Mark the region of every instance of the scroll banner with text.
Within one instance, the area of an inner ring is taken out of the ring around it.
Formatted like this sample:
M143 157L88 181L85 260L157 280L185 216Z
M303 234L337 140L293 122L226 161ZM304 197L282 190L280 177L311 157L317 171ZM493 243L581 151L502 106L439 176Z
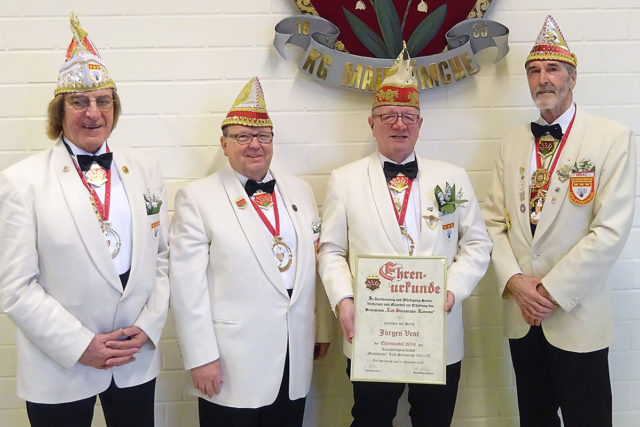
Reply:
M321 17L309 15L286 17L275 26L274 46L281 56L286 59L284 48L286 44L293 44L305 50L305 54L298 68L307 76L332 86L364 92L375 92L384 78L384 74L394 64L394 59L384 59L361 56L338 51L333 47L339 35L339 29L329 21ZM446 33L448 50L439 54L412 58L421 91L441 86L448 86L472 76L481 70L474 54L489 47L497 47L495 63L505 57L509 50L508 43L508 28L497 22L481 18L474 18L459 22Z

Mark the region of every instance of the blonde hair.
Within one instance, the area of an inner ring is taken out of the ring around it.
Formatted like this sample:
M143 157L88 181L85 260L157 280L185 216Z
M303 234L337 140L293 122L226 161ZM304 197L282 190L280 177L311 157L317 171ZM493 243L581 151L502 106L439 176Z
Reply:
M63 133L62 123L64 119L64 104L67 93L60 93L53 98L48 105L46 131L48 137L53 140L57 140ZM115 89L112 89L112 93L114 101L113 119L112 132L115 128L121 113L121 106L120 99Z

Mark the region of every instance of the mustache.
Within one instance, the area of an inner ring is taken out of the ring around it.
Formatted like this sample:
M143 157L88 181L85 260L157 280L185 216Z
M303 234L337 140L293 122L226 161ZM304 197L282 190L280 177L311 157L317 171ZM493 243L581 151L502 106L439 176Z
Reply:
M536 87L534 92L534 96L536 96L543 93L551 93L556 94L557 90L554 86L550 85L543 85L545 86L540 86Z

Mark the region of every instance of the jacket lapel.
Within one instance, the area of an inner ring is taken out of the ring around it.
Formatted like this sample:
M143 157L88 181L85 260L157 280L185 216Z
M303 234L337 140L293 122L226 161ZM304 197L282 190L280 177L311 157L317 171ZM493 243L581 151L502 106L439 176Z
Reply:
M586 129L586 122L585 115L576 109L576 115L572 127L553 174L551 177L547 195L542 211L540 220L536 229L535 240L539 239L549 230L563 203L567 202L567 194L569 186L569 178L562 182L558 176L557 171L564 166L571 167L576 160L585 137Z
M285 286L273 257L271 246L265 238L264 226L261 219L255 211L248 196L235 173L231 168L227 167L221 171L223 184L226 192L229 204L233 210L240 226L258 263L273 286L280 292L288 296ZM243 209L239 209L235 202L240 199L244 199L248 205Z
M531 157L534 144L534 139L532 133L526 130L525 142L521 144L513 144L517 147L514 150L517 170L518 168L518 173L512 181L514 190L516 194L513 200L517 200L517 213L516 218L521 231L530 245L533 240L529 217L530 189L531 175L533 171L530 170ZM506 163L511 159L505 159Z
M402 237L389 193L389 191L378 154L375 152L369 156L368 175L372 195L375 205L375 209L387 237L397 253L402 254L408 253Z
M122 286L109 252L104 236L101 232L95 212L90 202L88 190L83 185L72 160L63 143L60 139L53 148L52 165L57 177L71 216L75 224L81 239L96 267L110 285L122 292Z
M110 148L113 153L114 165L112 169L112 173L117 173L123 185L129 204L131 214L132 228L132 249L130 273L126 288L124 294L130 293L138 281L137 278L141 271L140 267L141 257L145 250L145 231L148 226L146 219L146 206L144 202L143 195L147 189L143 188L144 180L140 170L137 170L131 163L127 151L121 147L114 144L109 144ZM123 173L124 169L128 173Z
M417 253L426 256L431 256L435 249L437 241L442 233L440 223L442 220L439 216L439 209L435 197L434 191L435 187L438 183L433 181L433 177L439 175L433 171L433 165L428 166L426 160L420 157L416 156L419 172L418 177L420 200L420 228L419 241L417 245ZM433 221L432 216L438 219ZM440 185L444 185L444 181Z

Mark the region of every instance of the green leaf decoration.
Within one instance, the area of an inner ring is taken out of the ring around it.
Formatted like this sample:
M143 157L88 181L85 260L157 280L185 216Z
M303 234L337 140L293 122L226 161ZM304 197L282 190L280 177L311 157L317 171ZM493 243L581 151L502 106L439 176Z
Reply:
M376 58L391 58L390 54L383 40L360 19L344 7L343 8L344 14L351 28L358 39Z
M392 0L376 0L373 5L381 32L388 51L392 55L388 58L396 58L400 53L402 49L402 32L400 20L393 2Z
M453 204L446 204L440 208L440 211L444 213L449 214L453 213L455 210L455 205Z
M439 195L441 192L442 194L442 190L439 185L436 185L435 190L434 188L434 193L436 201L437 202L440 207L441 205Z
M447 5L443 4L425 18L417 27L407 42L407 48L411 57L416 57L429 43L439 31L445 19L447 10Z

